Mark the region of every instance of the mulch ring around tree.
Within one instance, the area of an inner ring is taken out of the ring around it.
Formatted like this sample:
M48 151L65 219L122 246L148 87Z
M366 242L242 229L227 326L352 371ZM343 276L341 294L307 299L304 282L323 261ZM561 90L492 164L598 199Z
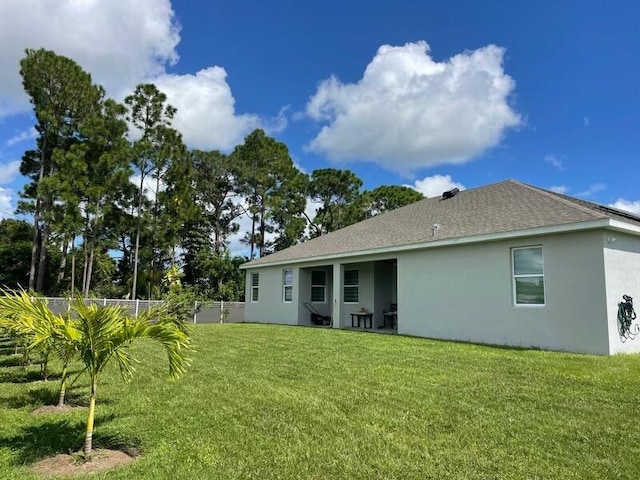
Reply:
M38 475L49 476L71 476L85 474L97 473L132 463L137 458L120 450L98 449L93 450L90 460L85 461L80 455L61 454L48 458L39 461L32 466L32 471Z

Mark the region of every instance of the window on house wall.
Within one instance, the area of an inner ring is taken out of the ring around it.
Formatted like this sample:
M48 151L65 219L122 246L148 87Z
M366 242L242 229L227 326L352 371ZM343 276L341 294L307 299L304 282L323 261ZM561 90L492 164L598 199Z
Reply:
M259 273L252 273L251 276L251 301L254 302L258 302L259 298Z
M541 246L517 248L512 249L513 282L514 298L515 305L545 305L544 277L543 250Z
M287 303L292 302L293 298L293 269L284 269L283 272L283 301Z
M343 295L345 303L359 303L359 270L344 270L344 280Z
M311 302L318 303L326 303L326 272L321 270L311 271Z

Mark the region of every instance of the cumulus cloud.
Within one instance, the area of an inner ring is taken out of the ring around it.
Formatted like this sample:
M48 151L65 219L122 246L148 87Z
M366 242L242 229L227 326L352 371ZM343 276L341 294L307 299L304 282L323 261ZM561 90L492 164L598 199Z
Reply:
M587 197L594 195L596 193L606 190L607 187L606 184L600 183L594 183L596 184L592 184L585 190L576 194L576 196Z
M179 59L175 49L180 40L179 29L169 0L121 0L114 2L62 0L10 0L0 2L0 71L5 72L0 78L0 116L10 114L27 108L27 99L23 92L19 75L19 61L24 55L24 48L47 48L74 59L113 95L125 88L129 88L144 78L149 78L163 72L166 66L173 64Z
M153 178L148 174L143 181L143 193L148 200L154 202L157 194L156 190L158 185L155 178ZM137 174L130 177L130 182L138 188L140 188L141 175ZM159 192L166 190L166 185L161 179L159 186Z
M178 112L172 125L182 133L185 143L191 147L202 149L215 149L228 150L242 141L243 137L252 130L262 125L261 119L255 115L236 115L234 107L235 101L230 88L226 81L227 72L223 68L215 66L201 70L194 75L182 75L164 74L157 77L154 82L158 88L166 94L170 104L177 108Z
M434 175L415 181L413 185L404 185L414 189L429 198L440 196L444 192L457 187L460 191L467 189L463 184L453 181L450 175Z
M33 127L28 128L28 129L18 132L6 142L7 146L11 147L19 143L29 140L35 139L38 134L37 130Z
M246 233L251 231L252 223L251 218L248 212L249 205L246 199L242 196L238 196L235 200L237 204L241 205L245 212L236 218L235 221L239 226L239 230L237 234L231 235L227 238L228 248L232 256L250 256L250 246L242 242ZM275 240L275 234L267 232L265 235L265 239L267 243ZM255 258L258 258L259 254L256 246L254 253Z
M565 185L560 185L556 186L551 186L549 189L552 191L556 193L563 194L567 194L569 191L569 187Z
M458 164L471 160L487 149L499 144L506 130L521 125L522 119L509 105L509 99L515 88L515 81L503 71L504 49L492 45L459 54L444 62L437 62L429 55L430 47L425 41L398 46L382 45L357 83L345 84L334 76L320 83L316 92L307 103L306 114L313 119L327 123L307 147L314 152L325 154L332 160L359 160L375 162L390 170L407 173L419 168L443 164Z
M12 191L7 189L0 188L0 219L13 217L13 212L15 208L12 203Z
M548 163L554 167L559 170L564 170L565 168L562 159L560 158L556 155L552 154L547 154L549 155L545 155L544 160Z
M19 161L12 161L8 163L0 163L0 184L6 184L12 181L18 175L21 162Z
M609 204L609 206L617 209L629 212L636 215L640 215L640 200L635 201L631 201L620 198L615 203Z
M92 75L94 82L104 86L109 96L121 101L141 82L153 82L167 94L169 102L179 109L173 124L183 133L187 146L196 148L229 150L253 129L259 127L273 133L286 127L286 116L283 109L274 119L266 119L250 114L236 114L234 107L235 100L227 83L225 70L218 66L211 66L193 74L176 75L167 73L167 68L178 61L177 47L180 41L180 28L169 0L120 0L116 1L38 0L3 0L0 4L0 72L0 118L30 109L27 96L23 91L19 74L19 61L24 55L24 48L46 48L73 59ZM10 141L18 143L27 137L17 136Z
M229 236L228 241L228 247L232 255L245 256L250 257L250 247L241 241L246 233L251 231L251 217L246 213L236 218L236 222L240 226L238 234ZM322 206L321 202L314 201L307 197L305 212L312 221L316 214L316 210ZM238 203L247 211L249 206L245 198L239 196L234 200ZM276 240L276 234L267 232L265 236L267 243ZM305 229L305 235L310 236L312 231L309 224ZM257 259L258 254L257 251L253 253Z

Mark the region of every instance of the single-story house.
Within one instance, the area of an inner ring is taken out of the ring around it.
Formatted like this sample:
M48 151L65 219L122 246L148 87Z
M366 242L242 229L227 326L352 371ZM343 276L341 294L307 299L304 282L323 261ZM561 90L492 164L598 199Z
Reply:
M618 315L623 293L640 299L640 220L639 216L514 181L507 181L459 192L453 191L408 205L244 264L247 279L245 321L295 325L311 325L320 317L311 315L309 309L332 320L332 328L350 328L364 320L366 328L395 328L399 334L493 344L609 355L621 352L640 352L639 328L635 320L627 330L621 329Z

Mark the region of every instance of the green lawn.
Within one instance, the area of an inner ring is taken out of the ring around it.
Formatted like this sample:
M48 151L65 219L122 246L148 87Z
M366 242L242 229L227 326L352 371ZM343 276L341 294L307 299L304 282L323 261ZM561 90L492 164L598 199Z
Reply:
M197 350L191 370L178 382L168 382L161 350L152 344L139 345L142 362L132 385L122 385L116 370L109 370L98 393L95 444L108 447L127 446L139 448L143 455L134 465L90 477L96 479L204 479L208 478L349 479L513 479L640 479L640 356L597 357L526 350L514 350L385 335L324 329L242 324L199 326L193 332ZM31 409L54 397L58 382L33 381L37 367L16 367L6 344L0 346L0 479L34 479L26 466L41 457L81 448L85 411L45 417L30 416ZM89 395L84 386L71 393L81 400Z

